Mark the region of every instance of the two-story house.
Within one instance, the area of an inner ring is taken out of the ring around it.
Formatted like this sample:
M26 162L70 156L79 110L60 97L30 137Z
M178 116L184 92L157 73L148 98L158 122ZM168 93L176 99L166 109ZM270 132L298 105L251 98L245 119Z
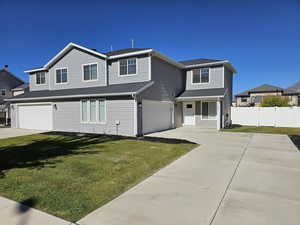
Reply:
M19 88L19 90L20 94L22 90L24 94L24 88L21 90L20 86L24 86L25 83L19 78L10 72L8 71L8 67L6 64L3 69L0 69L0 124L8 124L10 119L9 103L8 105L8 103L4 101L4 99L9 98L16 95L17 94L14 90L15 88Z
M219 129L230 122L230 110L232 95L232 75L236 72L232 65L227 61L201 59L178 62L151 48L140 49L136 48L126 49L103 53L76 44L70 43L43 67L24 71L29 74L30 86L30 91L7 100L12 102L11 108L12 112L12 127L22 128L77 132L115 134L133 136L137 136L156 131L174 128L180 126L199 126Z

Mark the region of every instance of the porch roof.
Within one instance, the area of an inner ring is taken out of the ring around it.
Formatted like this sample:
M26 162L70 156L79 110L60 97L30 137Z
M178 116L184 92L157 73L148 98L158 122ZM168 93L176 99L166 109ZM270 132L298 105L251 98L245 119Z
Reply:
M209 98L214 97L212 98L224 97L226 89L224 88L212 88L214 89L209 88L211 89L206 89L188 90L185 91L175 99L181 100L179 99L192 99L199 98L201 99L205 98Z

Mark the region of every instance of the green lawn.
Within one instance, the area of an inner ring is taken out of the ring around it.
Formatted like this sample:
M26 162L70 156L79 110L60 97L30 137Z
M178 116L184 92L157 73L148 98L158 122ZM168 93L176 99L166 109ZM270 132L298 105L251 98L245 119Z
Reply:
M189 151L197 145L189 143L167 143L119 138L111 136L83 137L66 136L60 135L39 134L35 135L5 139L1 139L0 146L0 195L26 204L70 221L76 221L97 208L111 200L158 170Z
M233 127L228 129L223 129L223 131L230 132L243 132L258 133L262 133L279 134L296 135L300 135L300 128L296 128L278 127L273 127L263 126L259 127L253 126L245 126L233 125Z

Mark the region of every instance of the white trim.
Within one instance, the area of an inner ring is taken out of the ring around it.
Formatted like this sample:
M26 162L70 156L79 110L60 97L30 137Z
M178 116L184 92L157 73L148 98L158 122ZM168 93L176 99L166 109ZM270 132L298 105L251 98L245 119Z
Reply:
M196 102L194 101L190 101L192 102L183 102L182 106L183 120L183 126L195 126L196 124ZM194 123L192 124L185 124L185 108L186 104L192 104L192 106L194 113L193 111L194 117Z
M93 62L95 63L90 63L82 64L81 68L82 70L82 82L91 82L98 81L100 76L99 71L99 69L98 62ZM97 66L97 79L91 80L84 80L84 66L96 65L94 64L96 64Z
M225 86L225 66L222 67L223 71L223 88L225 88L224 84ZM224 96L225 96L225 95L224 94Z
M213 121L217 120L217 118L218 112L215 113L217 113L217 114L215 118L214 119L210 118L203 118L203 103L215 102L216 104L216 111L217 111L217 103L218 99L217 101L209 100L211 101L207 100L203 100L205 101L201 101L201 120L213 120ZM208 106L208 117L209 115L209 104Z
M47 85L46 75L46 71L44 74L45 78L45 83L37 84L37 73L34 74L35 80L35 86L40 86ZM40 72L45 72L43 71L42 71Z
M136 99L133 100L134 108L134 117L133 121L134 131L134 135L138 135L138 109L137 111L138 107L138 103Z
M17 106L21 106L34 105L53 105L53 102L39 102L35 103L16 103L13 105Z
M139 55L149 53L153 51L153 49L150 49L146 50L137 51L129 53L128 53L116 55L108 57L110 59L114 59L118 58L127 57Z
M138 58L136 57L129 57L131 58L119 59L118 62L118 77L128 77L138 75ZM127 60L127 74L128 72L128 60L129 60L131 59L135 59L136 63L136 73L134 74L128 74L120 75L120 60Z
M111 93L95 94L79 95L61 96L55 96L45 97L27 98L22 98L8 99L4 99L4 101L11 102L23 100L25 101L28 100L48 99L53 99L74 98L78 98L95 97L111 96L115 96L132 95L136 93L134 92L126 92L122 93Z
M184 100L187 99L185 100L193 99L197 99L202 100L206 98L223 98L224 96L225 95L221 95L219 96L208 96L194 97L177 97L176 100Z
M55 80L55 85L64 85L69 83L69 72L68 67L63 67L59 68L55 68L54 72L55 71L54 77L56 78L54 78ZM62 79L62 70L65 69L67 70L67 82L65 82L57 83L57 70L61 70L61 81Z
M192 74L190 75L192 75L191 78L191 84L194 85L210 84L211 78L210 80L211 68L209 67L205 67L201 68L197 68L190 70ZM208 77L209 81L207 82L201 82L202 75L201 70L203 69L208 69L208 74L209 72ZM199 83L195 83L193 82L194 70L195 70L198 69L200 70L200 81Z
M31 73L43 71L47 71L48 70L43 67L39 68L30 70L26 70L23 72L27 73Z
M149 54L149 72L148 70L149 74L149 80L153 79L152 78L152 56L153 55Z
M185 68L185 66L183 64L176 61L164 55L157 51L153 50L153 55L165 61L178 67L181 69Z

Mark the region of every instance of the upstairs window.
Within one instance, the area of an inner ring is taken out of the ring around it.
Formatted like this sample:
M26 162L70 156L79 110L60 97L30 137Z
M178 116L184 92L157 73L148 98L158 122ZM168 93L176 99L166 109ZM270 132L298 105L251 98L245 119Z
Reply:
M87 65L83 65L83 79L84 81L88 81L97 80L98 79L98 75L97 75L98 73L97 64L85 64Z
M201 68L199 69L195 69L193 70L193 74L192 83L196 84L201 83L209 83L209 68Z
M46 83L45 76L45 72L37 72L36 75L36 84L39 84L37 85L41 84L45 84Z
M1 95L4 96L6 95L6 89L1 89Z
M56 69L56 83L58 84L63 83L67 83L68 81L68 73L67 68L59 68L61 69Z
M137 70L136 67L136 58L131 58L127 59L121 59L119 62L120 67L119 70L119 75L135 75Z

